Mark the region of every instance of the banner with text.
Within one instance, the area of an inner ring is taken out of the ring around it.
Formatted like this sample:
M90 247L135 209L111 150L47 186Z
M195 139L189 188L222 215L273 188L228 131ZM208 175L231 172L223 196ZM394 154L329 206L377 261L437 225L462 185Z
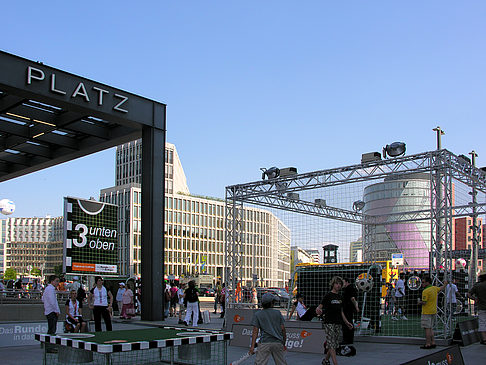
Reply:
M119 274L118 259L119 255L118 232L118 209L116 205L90 200L68 197L64 197L64 234L63 267L65 273L76 274L85 274L111 276L115 276Z

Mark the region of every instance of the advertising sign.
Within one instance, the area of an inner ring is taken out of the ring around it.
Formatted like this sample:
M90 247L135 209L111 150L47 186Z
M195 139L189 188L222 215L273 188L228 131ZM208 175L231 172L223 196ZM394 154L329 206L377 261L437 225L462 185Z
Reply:
M460 349L458 345L456 345L434 353L425 356L402 364L403 365L464 365L464 361Z
M72 274L89 274L93 275L98 274L106 276L116 276L119 274L118 259L118 235L117 218L118 206L98 201L67 197L64 200L64 245L63 252L64 256L63 265L64 272Z
M396 254L392 254L392 266L401 266L404 264L404 260L403 255L402 253L394 253Z
M286 343L287 350L293 352L322 353L323 349L323 340L325 337L325 331L321 328L306 328L304 323L300 323L301 327L286 327L287 338ZM232 331L234 334L233 340L231 340L231 346L250 347L253 328L251 325L239 324L233 324Z
M458 342L463 346L467 346L473 343L478 342L481 340L478 330L479 325L478 318L474 318L474 319L463 321L456 324L456 328L453 336L454 340Z
M34 338L34 333L46 333L48 329L47 320L42 322L27 322L5 323L0 323L0 347L27 346L36 345L40 344ZM57 332L62 332L62 328L63 324L62 321L58 321L57 326Z

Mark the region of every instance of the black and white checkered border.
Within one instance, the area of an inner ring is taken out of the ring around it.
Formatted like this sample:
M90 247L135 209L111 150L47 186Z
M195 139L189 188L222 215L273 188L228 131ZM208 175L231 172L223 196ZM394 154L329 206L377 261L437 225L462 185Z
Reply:
M111 344L100 344L84 340L45 334L35 334L35 339L41 342L60 345L74 348L87 350L100 353L111 353L159 348L169 347L192 344L213 342L229 340L233 339L233 333L198 329L194 328L166 327L159 327L165 329L169 329L180 330L184 332L206 332L209 334L187 337L182 337L174 339L158 340Z

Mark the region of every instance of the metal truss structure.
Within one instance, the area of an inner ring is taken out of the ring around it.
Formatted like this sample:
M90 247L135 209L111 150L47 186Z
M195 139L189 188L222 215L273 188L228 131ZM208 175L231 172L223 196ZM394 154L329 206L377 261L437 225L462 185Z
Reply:
M240 275L239 270L244 252L242 239L244 226L243 217L243 204L250 204L359 224L363 227L363 255L372 265L376 260L376 252L373 248L377 224L430 220L431 226L431 239L429 271L434 283L440 282L438 272L445 272L447 278L452 276L452 231L453 217L468 216L476 217L486 213L486 203L478 204L475 199L467 205L453 206L453 181L462 183L473 191L474 197L478 192L486 193L486 173L462 158L444 149L429 152L332 169L318 171L230 186L226 187L226 274L225 281L229 288L235 289ZM403 176L416 173L427 173L430 179L430 209L417 211L396 213L385 216L367 216L360 212L328 206L319 202L312 202L300 200L298 192L355 183ZM439 317L447 329L451 322L450 314L442 313Z

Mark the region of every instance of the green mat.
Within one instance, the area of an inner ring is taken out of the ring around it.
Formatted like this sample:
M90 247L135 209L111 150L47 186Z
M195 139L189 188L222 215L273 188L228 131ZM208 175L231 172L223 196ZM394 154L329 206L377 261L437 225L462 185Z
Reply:
M152 328L150 329L124 330L101 332L91 332L96 336L83 339L76 339L99 344L111 343L109 341L123 340L123 343L158 340L177 339L185 337L190 337L202 334L199 332L194 332L192 333L184 329L174 329ZM185 336L179 336L176 334L182 332L188 334ZM211 333L205 333L205 335L211 335Z

